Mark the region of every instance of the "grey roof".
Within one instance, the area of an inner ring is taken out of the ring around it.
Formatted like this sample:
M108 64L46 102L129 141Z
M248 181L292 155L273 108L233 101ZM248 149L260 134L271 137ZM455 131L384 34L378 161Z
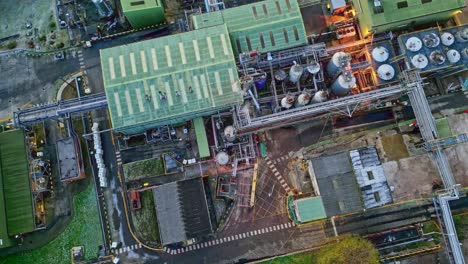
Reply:
M174 181L173 183L165 184L153 189L153 193L159 225L161 242L165 245L176 243L187 239L185 232L182 215L179 204L179 195L177 191L177 185Z
M329 217L337 215L349 213L361 210L363 209L359 189L347 152L342 152L326 156L316 158L311 161L314 172L327 216Z
M163 245L168 245L184 241L193 238L199 238L212 232L213 228L210 219L207 202L204 190L203 183L201 178L194 178L192 179L166 184L156 187L153 192L160 232L161 241Z

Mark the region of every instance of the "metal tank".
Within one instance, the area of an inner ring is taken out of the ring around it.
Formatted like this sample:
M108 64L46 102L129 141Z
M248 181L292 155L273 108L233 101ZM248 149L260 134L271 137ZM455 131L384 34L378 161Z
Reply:
M456 51L458 50L450 49L452 50L447 51L446 55L449 62L452 63L456 63L460 61L461 57L460 52Z
M430 53L432 54L429 55L429 59L432 64L437 65L442 65L446 60L445 54L441 51L437 50Z
M468 28L466 27L464 28L459 30L455 33L455 37L457 41L463 43L468 42Z
M284 70L280 69L281 70L276 71L274 75L275 80L279 81L277 82L282 82L286 79L288 75Z
M327 66L327 72L329 76L334 76L340 71L347 66L348 66L351 60L351 55L347 53L343 52L338 52L334 54L333 55L331 59L328 63Z
M333 83L331 88L332 88L333 93L337 96L344 96L348 94L351 88L352 89L356 84L356 79L351 72L347 71L340 75Z
M328 99L327 95L328 96L326 91L319 91L315 93L311 101L313 102L311 103L318 103L326 101Z
M428 61L427 57L423 54L417 54L411 58L411 62L414 67L419 69L423 69L427 67L428 63Z
M468 60L468 47L465 47L461 52L462 57L466 60Z
M226 152L222 151L218 153L217 153L215 157L215 161L216 160L218 164L223 165L227 165L229 162L229 156Z
M441 41L443 45L447 46L451 46L454 42L455 41L455 37L449 32L444 32L441 36Z
M289 94L285 96L281 101L281 105L282 107L287 109L291 108L294 104L295 100L295 97L292 95Z
M311 100L311 96L312 97L310 93L306 91L304 91L299 95L297 100L296 103L296 107L304 106L308 104Z
M419 51L422 47L422 41L417 37L412 37L408 38L405 44L407 50L414 52L415 52Z
M377 74L379 78L385 81L388 81L393 79L395 75L395 71L393 67L391 65L387 64L383 64L379 66L377 70Z
M315 62L310 63L306 68L306 69L309 73L314 75L320 72L321 68L320 64L319 63L314 61Z
M254 82L256 88L258 89L262 89L266 86L267 78L266 76L263 76L261 77L255 81Z
M387 48L382 46L379 46L372 49L371 54L373 59L377 62L384 62L388 60L389 56L389 52Z
M224 130L224 135L227 141L232 142L236 139L236 129L232 126L227 126Z
M298 64L294 61L294 65L290 68L289 75L289 79L292 83L296 83L299 79L303 73L303 68L302 66Z
M438 34L432 33L427 33L423 38L423 42L425 46L429 48L433 48L437 47L440 43L440 38L436 35Z

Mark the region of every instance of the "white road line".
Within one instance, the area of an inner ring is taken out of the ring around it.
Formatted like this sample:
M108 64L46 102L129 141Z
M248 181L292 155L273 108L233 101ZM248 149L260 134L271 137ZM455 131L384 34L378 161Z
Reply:
M274 166L275 165L271 165L273 166L272 171L275 173L278 172L277 168L275 167Z
M273 166L275 165L271 164L269 165L270 169L273 169L275 167Z
M270 232L274 230L273 229L272 227L269 227L269 230Z
M279 176L281 174L277 171L275 172L274 173L275 176Z
M204 247L207 247L208 245L208 243L206 241L204 244Z

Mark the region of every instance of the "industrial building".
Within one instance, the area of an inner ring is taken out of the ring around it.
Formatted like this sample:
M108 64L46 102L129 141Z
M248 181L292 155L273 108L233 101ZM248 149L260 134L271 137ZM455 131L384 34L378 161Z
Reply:
M238 81L237 69L230 43L229 35L225 25L221 25L166 37L139 42L113 48L101 50L101 61L104 85L114 131L129 134L142 132L149 128L170 124L175 124L231 107L243 101Z
M198 29L210 27L217 25L226 24L229 32L234 53L237 55L243 52L259 51L260 52L267 52L287 49L307 44L307 40L304 25L297 0L267 0L259 2L214 12L197 15L192 18L194 28Z
M299 195L297 196L288 196L288 210L289 214L293 221L300 224L322 219L327 217L321 196L315 197L302 197L305 195Z
M0 133L0 248L7 247L15 245L14 236L34 231L36 229L35 222L32 196L28 165L28 160L26 151L25 134L21 129Z
M153 189L153 193L160 233L160 236L162 245L167 245L179 243L194 239L200 238L208 235L213 232L213 225L211 221L204 189L202 178L195 178L188 180L161 185Z
M393 30L401 29L405 27L438 21L446 21L458 11L465 6L464 0L403 0L399 1L389 0L352 0L359 22L359 26L363 36L368 36L372 34L381 33Z
M161 23L165 20L164 7L161 0L154 0L150 1L146 0L120 0L123 12L125 16L133 28L136 29Z

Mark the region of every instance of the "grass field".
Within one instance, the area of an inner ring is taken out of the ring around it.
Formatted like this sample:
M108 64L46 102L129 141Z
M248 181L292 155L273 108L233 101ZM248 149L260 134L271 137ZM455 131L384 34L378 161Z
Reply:
M8 230L10 236L33 231L35 228L32 204L32 198L29 177L28 166L28 162L26 154L26 148L24 140L25 136L23 130L13 130L0 134L0 174L3 184L3 192L6 210L6 215Z
M459 215L454 215L453 218L457 233L459 240L463 240L467 238L468 238L468 214L461 214Z
M102 245L103 241L96 200L95 191L92 184L89 184L87 189L78 194L74 198L74 212L73 219L67 228L56 238L44 246L32 251L16 254L0 260L0 264L23 263L48 264L57 264L70 263L71 259L70 250L73 246L84 246L86 260L97 257L98 251L98 246Z
M134 225L136 231L138 236L146 241L149 241L155 243L160 244L159 230L156 216L156 212L154 203L153 194L151 190L140 192L141 204L142 206L140 210L132 211L132 217Z
M135 180L146 177L151 176L156 176L164 173L164 167L163 162L161 158L154 159L150 159L132 162L123 165L124 173L126 180Z

